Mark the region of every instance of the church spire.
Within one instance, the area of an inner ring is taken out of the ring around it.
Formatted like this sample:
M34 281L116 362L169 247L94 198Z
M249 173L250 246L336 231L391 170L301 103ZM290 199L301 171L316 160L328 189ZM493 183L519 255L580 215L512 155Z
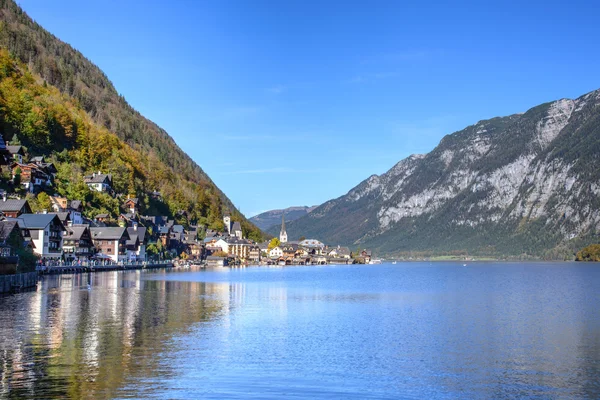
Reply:
M280 243L286 243L287 241L287 236L285 224L285 217L284 219L285 214L283 212L282 217L282 224L280 234Z

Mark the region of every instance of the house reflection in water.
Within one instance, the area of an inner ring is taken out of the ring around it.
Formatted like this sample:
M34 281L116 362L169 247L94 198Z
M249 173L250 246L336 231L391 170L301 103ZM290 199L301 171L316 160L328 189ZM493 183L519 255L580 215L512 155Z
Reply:
M144 280L142 271L122 272L113 271L87 275L57 275L44 277L35 292L22 293L4 298L0 305L0 333L3 339L0 343L0 397L29 398L58 397L116 397L126 377L147 376L165 372L157 355L168 353L174 345L168 339L178 333L182 333L196 323L222 317L229 313L230 308L244 301L244 285L217 284L198 282L177 282L165 280ZM91 279L91 291L86 287Z

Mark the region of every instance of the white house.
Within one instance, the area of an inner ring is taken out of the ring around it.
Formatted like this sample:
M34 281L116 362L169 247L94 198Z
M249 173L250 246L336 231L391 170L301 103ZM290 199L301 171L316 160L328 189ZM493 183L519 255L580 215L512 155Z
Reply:
M217 247L221 248L222 251L226 253L229 253L229 243L225 240L223 238L219 238L214 244L213 247Z
M61 222L59 218L56 214L23 214L18 218L10 220L17 220L23 232L27 232L32 243L34 252L41 257L46 258L60 258L62 254L63 234L66 229Z
M273 259L276 258L282 257L283 255L283 251L281 247L277 246L275 247L269 251L269 257Z
M99 171L98 173L94 173L90 176L85 176L84 181L92 191L93 190L100 192L108 192L112 190L112 174L103 174Z

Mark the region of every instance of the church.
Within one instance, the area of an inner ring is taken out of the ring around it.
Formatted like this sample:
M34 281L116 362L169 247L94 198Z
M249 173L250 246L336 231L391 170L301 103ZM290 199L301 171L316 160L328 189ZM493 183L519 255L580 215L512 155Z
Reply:
M282 223L279 240L280 240L280 243L287 243L288 239L285 224L285 218L284 220L285 215L283 213L282 215Z

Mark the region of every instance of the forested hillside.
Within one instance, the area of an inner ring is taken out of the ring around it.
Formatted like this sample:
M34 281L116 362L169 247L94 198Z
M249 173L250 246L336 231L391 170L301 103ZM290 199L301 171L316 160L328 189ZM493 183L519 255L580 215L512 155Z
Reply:
M43 155L55 162L59 169L57 191L74 199L85 200L91 206L88 213L103 208L112 213L118 212L119 200L94 198L102 195L84 191L83 175L96 171L113 174L117 193L140 197L143 211L173 215L185 210L191 219L215 229L222 229L222 213L229 212L235 220L241 221L244 232L252 238L260 239L263 234L235 209L230 201L191 158L180 149L166 132L134 110L116 90L103 72L72 47L56 38L30 19L12 0L0 0L0 66L0 128L5 139L13 143L18 142L27 147L30 154ZM148 194L159 190L165 203L154 201Z

